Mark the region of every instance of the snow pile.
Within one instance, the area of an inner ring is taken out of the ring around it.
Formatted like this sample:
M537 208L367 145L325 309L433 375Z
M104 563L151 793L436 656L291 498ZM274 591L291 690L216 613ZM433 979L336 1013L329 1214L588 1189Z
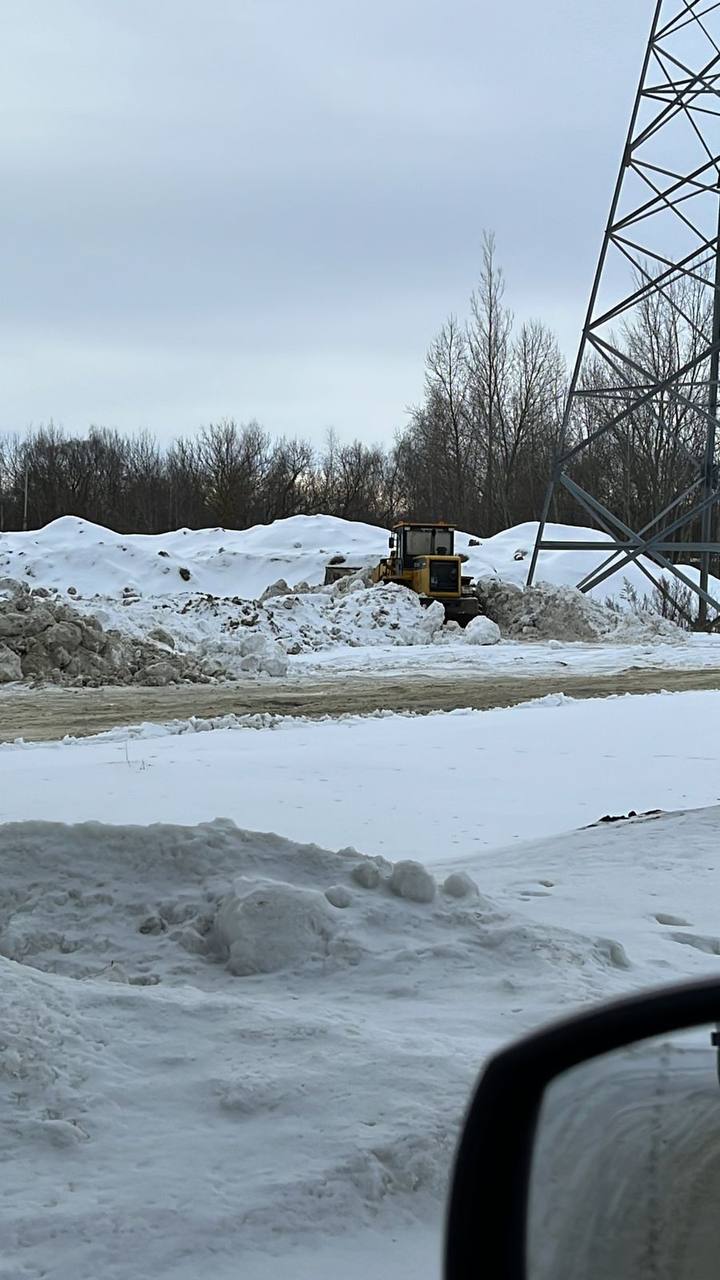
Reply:
M479 616L470 620L464 632L466 642L473 645L485 646L497 644L502 639L500 629L496 622L487 616Z
M63 1148L63 1185L73 1182L73 1207L66 1228L73 1250L109 1231L95 1212L96 1187L138 1234L127 1275L148 1274L136 1264L145 1247L143 1203L166 1213L179 1211L187 1194L185 1159L179 1176L161 1176L187 1147L196 1170L217 1170L219 1158L241 1211L236 1247L263 1247L269 1221L286 1230L342 1230L349 1217L361 1224L391 1197L409 1196L405 1211L415 1218L441 1208L456 1132L477 1060L477 1036L449 1061L443 1037L423 1031L428 993L450 990L476 1002L503 981L508 970L545 999L554 989L559 1002L567 968L584 967L598 979L614 967L603 944L562 929L538 929L483 899L468 879L439 886L427 868L408 860L392 863L347 849L336 852L239 829L225 819L192 828L169 825L139 827L29 822L0 827L0 1120L23 1218L37 1195L44 1205L31 1247L58 1246L57 1168L44 1157L23 1163L32 1145ZM5 1253L12 1245L13 1210L6 1196L1 1215ZM211 1184L205 1210L222 1221L228 1210ZM309 1162L305 1136L322 1114L321 1132ZM86 1209L86 1227L80 1232L72 1215ZM127 1160L118 1161L118 1119ZM206 1234L195 1227L194 1251Z
M485 539L468 540L465 534L456 534L456 551L466 551L468 558L465 571L476 578L495 576L518 585L525 585L538 529L538 523L533 521L516 526ZM589 573L608 560L611 552L607 551L544 551L540 553L535 580L561 586L574 587ZM658 578L660 569L646 557L641 556L621 569L592 590L591 597L601 601L618 598L620 604L627 583L640 601L653 595L653 586L643 569ZM548 523L545 527L545 541L586 541L610 544L612 540L605 532L588 527ZM696 583L699 579L699 570L696 566L680 564L684 574ZM709 592L720 600L720 580L711 576L709 580Z
M236 675L253 668L245 659L252 654L263 655L260 669L271 675L285 674L288 656L347 646L353 648L382 644L394 646L425 645L439 637L444 624L444 609L437 601L425 608L415 593L394 584L367 588L360 579L345 578L330 586L312 590L304 583L293 589L279 583L260 601L189 594L176 600L127 597L121 602L82 601L79 605L103 622L138 637L153 635L159 626L177 645L189 651L201 650L207 662L213 659L224 672Z
M548 641L629 643L646 640L684 641L686 635L676 625L649 609L639 613L623 613L571 587L541 582L527 588L493 577L485 577L478 580L475 589L485 614L497 624L503 636L510 639Z
M317 585L323 583L327 562L335 556L353 567L376 563L387 552L388 534L381 528L327 516L297 516L244 530L218 528L201 530L184 529L161 535L121 534L68 514L38 530L0 534L0 573L81 596L121 596L126 588L150 596L171 596L187 591L255 599L280 578Z
M357 647L381 643L402 646L432 643L444 626L444 608L438 601L424 606L415 593L399 585L389 583L368 588L360 580L346 578L323 590L299 594L292 593L268 602L263 609L271 633L290 653L307 652L342 645Z
M365 569L387 554L388 531L372 526L328 516L296 516L240 531L224 529L182 530L160 535L120 534L72 516L63 517L38 530L0 534L0 574L59 590L72 596L120 598L127 594L155 597L175 597L185 592L258 600L277 580L321 586L329 562ZM458 531L455 538L455 551L467 556L465 571L474 578L493 576L521 585L525 582L538 525L529 521L485 539ZM540 556L537 579L570 587L607 558L604 552L544 552ZM631 563L592 592L600 600L620 593L626 580L641 599L653 590L637 563ZM604 533L589 528L547 524L546 539L611 541ZM710 588L720 596L720 582L712 578ZM657 567L641 558L640 562L657 574ZM690 565L686 575L697 578L698 570Z
M0 957L44 971L78 979L103 978L141 987L172 981L195 981L216 988L223 972L242 977L282 972L306 976L361 970L402 947L404 958L420 965L451 959L447 946L456 945L456 959L469 947L478 973L501 972L499 951L516 946L518 962L537 978L544 967L554 968L562 952L578 950L602 968L613 962L605 947L560 930L547 939L525 924L519 928L477 891L477 886L464 873L451 873L440 886L428 868L411 858L393 862L348 848L335 852L241 829L227 819L189 827L161 824L145 827L30 822L0 826ZM330 902L343 887L342 907Z
M68 515L35 532L0 534L0 569L38 592L49 592L47 608L65 604L140 645L150 641L162 647L157 682L173 679L171 672L187 659L207 678L235 678L253 674L281 677L288 672L288 658L351 648L425 646L436 642L490 646L502 638L561 642L628 643L681 638L678 631L649 611L634 616L621 598L617 612L607 609L605 598L630 588L643 601L650 585L637 564L627 565L617 579L609 579L587 599L570 586L604 557L601 553L543 552L538 569L543 582L522 595L537 525L528 523L483 540L458 531L455 549L466 558L465 572L479 583L478 592L488 616L472 623L462 637L454 626L443 627L444 613L437 603L425 609L413 593L396 586L370 587L368 570L388 551L386 530L326 516L299 516L242 531L185 529L162 535L121 535ZM72 653L39 662L44 678L101 680L99 661L82 661ZM0 650L0 677L6 681L30 674L30 659L18 674L17 657ZM580 529L548 525L548 538L591 536L602 543L603 535ZM323 583L327 564L357 570L325 587ZM121 680L137 678L139 667L123 658Z
M27 584L4 579L0 581L0 684L29 679L81 686L134 683L153 686L165 685L182 680L203 681L208 678L197 660L146 639L134 640L114 630L105 631L99 621L52 597L47 590L31 592Z

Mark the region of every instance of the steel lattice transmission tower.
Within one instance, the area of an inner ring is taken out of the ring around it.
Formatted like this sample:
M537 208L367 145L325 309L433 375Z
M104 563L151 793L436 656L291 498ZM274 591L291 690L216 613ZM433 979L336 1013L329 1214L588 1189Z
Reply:
M557 459L547 492L527 582L532 584L540 550L605 551L606 557L577 584L586 592L643 555L643 572L663 590L663 575L672 575L699 597L699 621L706 622L708 607L720 612L720 604L707 589L712 557L720 557L720 543L713 539L720 493L716 458L720 317L720 0L658 0L565 410ZM650 457L650 435L656 442L662 436L684 461L688 484L637 532L574 478L593 450L600 459L594 475L602 475L602 447L613 440L628 467ZM558 487L562 487L613 541L556 541L544 535ZM652 334L652 318L661 313L672 319L673 356L645 348L631 337L639 319ZM701 566L694 580L672 562L679 549ZM647 559L655 563L660 575L647 568Z

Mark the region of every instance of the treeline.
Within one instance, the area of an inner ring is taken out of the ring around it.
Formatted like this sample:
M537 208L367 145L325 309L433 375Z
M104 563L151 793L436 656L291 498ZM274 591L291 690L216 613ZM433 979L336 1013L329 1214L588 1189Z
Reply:
M389 447L341 441L331 432L320 449L304 439L274 439L258 424L223 420L163 447L148 433L129 436L100 427L78 437L48 425L23 435L0 437L0 530L33 529L69 512L122 532L157 533L180 527L244 527L298 514L325 513L387 527L400 517L449 520L461 528L487 536L510 525L537 518L559 437L567 388L567 368L554 335L540 320L518 324L506 304L503 274L496 261L493 236L485 237L479 285L471 297L468 320L448 319L428 349L423 397ZM638 529L696 475L703 445L699 416L668 401L660 413L635 414L588 453L578 455L576 478ZM622 339L641 365L664 378L687 362L706 322L703 285L685 282L682 297L656 296L624 330ZM582 523L578 509L562 494L551 517L562 521ZM579 440L596 424L579 419L571 424L571 441ZM590 366L584 380L608 377ZM705 394L685 385L686 398Z
M241 424L227 419L201 430L197 436L179 439L164 449L148 434L130 436L94 427L85 438L70 436L50 425L23 436L0 439L0 527L6 530L23 528L27 504L27 526L33 529L68 512L121 532L158 533L181 527L214 527L243 528L297 514L327 513L384 526L398 510L397 469L392 452L358 442L342 445L331 432L321 450L301 439L273 439L256 423Z

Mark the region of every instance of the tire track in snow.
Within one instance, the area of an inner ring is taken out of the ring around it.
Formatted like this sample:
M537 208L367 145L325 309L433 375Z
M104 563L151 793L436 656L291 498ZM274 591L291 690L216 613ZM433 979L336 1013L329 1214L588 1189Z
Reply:
M637 668L618 673L505 677L426 673L388 676L376 672L361 676L334 675L325 679L302 680L242 681L217 686L123 687L92 689L45 689L9 691L0 694L0 742L57 740L69 735L83 738L111 728L139 723L224 715L271 714L314 718L370 714L380 711L424 713L471 708L481 710L511 706L557 693L580 699L611 697L615 695L720 689L720 668L690 670L659 668Z

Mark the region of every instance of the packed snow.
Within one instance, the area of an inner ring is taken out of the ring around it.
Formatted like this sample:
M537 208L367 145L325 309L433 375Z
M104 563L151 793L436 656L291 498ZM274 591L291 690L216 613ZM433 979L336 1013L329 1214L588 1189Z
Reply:
M294 721L113 732L93 740L0 748L0 1127L13 1176L0 1202L0 1229L9 1275L135 1280L139 1274L188 1280L209 1269L218 1280L327 1280L338 1275L437 1280L446 1178L467 1095L480 1062L495 1045L567 1007L642 986L716 971L720 947L716 925L719 751L703 729L718 713L720 694L702 693L578 702L557 698L505 711L312 723ZM632 810L650 816L604 824Z
M588 598L570 587L602 554L543 552L537 585L523 591L536 525L522 525L483 541L459 532L456 549L467 557L466 574L474 583L485 615L463 632L454 622L446 625L440 604L425 608L411 591L395 586L370 587L368 570L388 550L385 530L325 516L297 517L246 530L183 530L163 535L121 535L72 517L64 517L36 532L0 534L0 572L17 596L21 582L31 600L42 599L42 609L70 608L129 641L162 646L157 684L189 678L182 670L184 654L200 679L231 679L246 675L285 676L304 655L356 651L441 647L474 663L473 649L503 646L501 642L681 645L686 634L648 608L650 585L637 565L628 565L621 575ZM0 656L0 681L32 678L69 683L97 682L95 658L84 664L72 653L62 666L52 653L39 667L20 647L6 641ZM358 572L331 585L322 585L327 563L340 563ZM110 673L119 682L134 680L143 662ZM593 531L551 525L547 536L576 536ZM617 596L611 608L604 598L613 590Z
M147 596L171 596L187 591L257 600L276 580L317 585L323 582L326 564L333 556L343 555L351 566L373 564L387 552L388 533L377 527L325 516L297 516L241 531L218 528L202 530L183 529L162 535L121 534L72 516L65 516L36 531L0 534L0 573L82 596L122 596L124 589Z

